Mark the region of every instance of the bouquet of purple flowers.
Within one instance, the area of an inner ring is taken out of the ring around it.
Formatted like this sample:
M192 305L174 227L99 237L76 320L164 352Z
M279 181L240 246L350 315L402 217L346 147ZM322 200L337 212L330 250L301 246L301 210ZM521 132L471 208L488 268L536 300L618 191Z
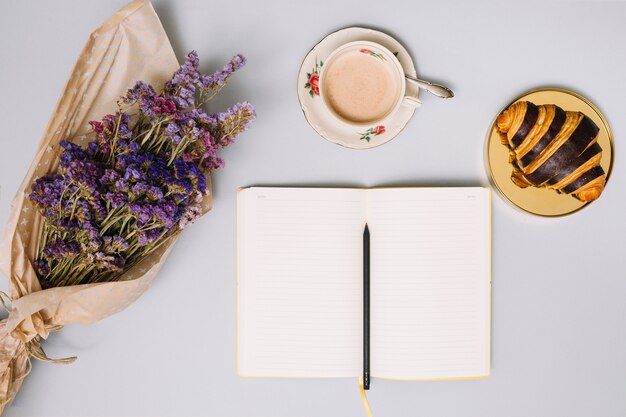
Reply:
M255 117L255 111L248 102L239 103L222 113L207 114L202 108L226 83L231 75L245 64L245 57L237 55L222 69L208 76L198 72L198 54L193 50L158 95L150 85L139 81L119 101L119 112L105 116L101 121L90 121L95 138L84 148L67 141L60 142L64 150L56 173L37 178L29 197L44 218L37 258L34 263L42 288L112 281L198 218L202 212L200 204L207 191L207 174L225 164L218 154L220 149L232 143L236 135L244 131Z
M56 363L70 363L77 358L50 359L42 349L42 341L67 324L91 324L121 311L137 300L152 284L181 231L211 208L210 172L224 165L218 153L247 128L256 115L253 107L247 102L237 104L224 112L209 114L202 107L223 88L232 74L245 64L245 58L237 54L219 71L206 76L198 71L198 54L191 52L181 67L151 3L141 0L135 0L113 15L93 33L81 53L54 111L26 176L16 193L0 244L0 270L9 278L10 296L0 290L0 305L10 313L0 323L0 414L16 395L32 368L33 359Z

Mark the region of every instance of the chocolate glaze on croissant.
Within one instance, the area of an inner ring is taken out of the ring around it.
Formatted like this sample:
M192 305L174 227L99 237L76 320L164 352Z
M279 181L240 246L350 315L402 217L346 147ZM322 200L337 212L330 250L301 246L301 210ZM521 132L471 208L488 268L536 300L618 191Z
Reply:
M565 111L559 107L551 104L538 106L528 101L521 101L513 104L503 111L496 120L496 128L503 144L509 148L510 153L509 160L513 166L511 178L514 183L523 188L530 186L553 189L560 193L569 194L584 202L589 202L598 198L603 190L606 180L606 175L600 164L603 150L597 142L599 128L590 118L580 112Z

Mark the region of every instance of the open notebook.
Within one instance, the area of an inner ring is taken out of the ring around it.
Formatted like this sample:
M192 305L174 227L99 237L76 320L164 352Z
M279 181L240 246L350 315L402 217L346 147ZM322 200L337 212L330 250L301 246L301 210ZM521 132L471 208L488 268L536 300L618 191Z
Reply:
M391 188L369 189L330 188L276 188L254 187L239 190L237 199L238 296L238 372L241 377L359 377L363 371L363 233L366 222L371 232L371 276L370 291L371 373L373 377L397 379L435 379L485 377L490 373L490 247L491 243L490 190L483 188Z

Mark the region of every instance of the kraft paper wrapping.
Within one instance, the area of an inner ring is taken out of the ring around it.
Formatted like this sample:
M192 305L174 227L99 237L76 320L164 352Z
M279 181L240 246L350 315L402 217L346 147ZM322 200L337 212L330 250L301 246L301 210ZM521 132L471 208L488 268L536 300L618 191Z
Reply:
M145 1L138 0L129 4L111 17L91 35L76 64L53 113L29 170L12 203L10 216L0 246L0 268L10 279L12 305L7 319L0 322L0 413L15 396L31 367L30 356L46 360L39 341L65 324L78 323L88 324L101 320L126 308L148 289L172 248L173 238L124 274L119 282L88 284L42 290L32 265L37 253L42 219L28 199L31 183L38 177L56 170L61 149L59 142L65 138L85 146L90 139L88 121L101 119L106 114L115 112L117 99L138 80L150 83L159 91L179 65L166 34L151 4ZM210 192L204 200L204 213L211 208Z

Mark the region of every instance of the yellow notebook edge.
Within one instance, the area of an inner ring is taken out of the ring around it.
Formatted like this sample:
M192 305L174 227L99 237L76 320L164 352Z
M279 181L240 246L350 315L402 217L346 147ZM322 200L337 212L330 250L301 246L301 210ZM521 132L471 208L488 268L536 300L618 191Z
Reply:
M491 376L492 360L492 295L493 269L492 253L493 249L493 200L492 202L493 194L491 187L483 187L488 190L489 198L489 286L488 303L489 307L488 328L488 356L487 377Z
M239 306L240 302L239 297L239 239L240 228L239 223L239 214L242 191L243 191L251 187L238 187L236 192L235 223L236 230L235 231L236 237L235 242L236 260L235 258L236 268L236 283L235 287L236 297L236 372L239 377L246 377L241 374L240 365L240 345Z
M309 379L329 378L327 377L291 376L278 376L242 375L240 368L240 337L239 314L239 222L239 208L241 193L246 190L252 188L328 188L351 189L374 189L397 188L482 188L487 190L489 198L489 288L488 302L489 306L488 329L488 356L487 373L483 375L437 378L389 378L372 376L372 378L384 380L401 381L442 381L463 380L484 379L491 376L492 347L492 254L493 245L492 230L493 212L492 203L492 189L486 186L468 187L442 187L398 186L372 187L302 187L298 186L288 187L275 187L248 186L236 188L236 214L235 218L236 234L235 251L236 249L236 285L235 287L236 295L236 370L238 377L245 378L288 378Z

